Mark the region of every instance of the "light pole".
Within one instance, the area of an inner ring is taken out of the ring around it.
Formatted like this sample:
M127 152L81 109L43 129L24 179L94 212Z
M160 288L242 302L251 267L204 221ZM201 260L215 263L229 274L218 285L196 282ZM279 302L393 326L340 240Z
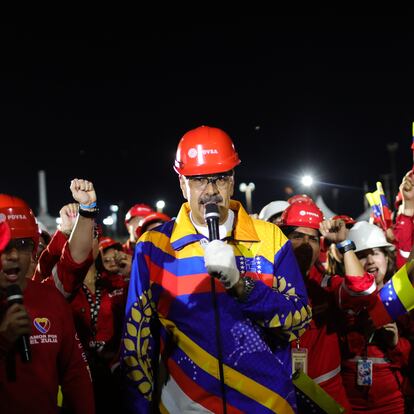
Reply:
M118 216L119 206L114 204L112 205L110 205L111 216L112 220L112 229L115 236L116 238L118 234Z
M240 184L239 189L241 192L245 193L246 199L246 205L248 213L251 214L252 212L252 190L253 192L255 188L255 184L251 182L249 184L243 183Z

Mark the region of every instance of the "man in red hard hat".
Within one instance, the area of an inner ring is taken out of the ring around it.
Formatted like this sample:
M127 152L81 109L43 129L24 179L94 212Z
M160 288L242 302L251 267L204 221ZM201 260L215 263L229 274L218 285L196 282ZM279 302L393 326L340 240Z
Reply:
M309 322L310 316L304 284L290 245L278 227L271 223L251 218L238 201L232 200L235 184L234 169L241 162L231 139L222 129L201 126L186 133L179 142L174 165L185 200L176 218L144 233L137 244L131 276L125 322L122 364L125 381L127 412L145 412L159 408L161 412L204 412L295 413L296 401L291 376L290 348L289 341L300 336ZM210 235L205 218L206 206L209 202L218 206L218 239L209 242ZM159 347L168 373L167 379L154 382L152 370L159 357L156 351ZM161 326L159 332L150 329L158 319Z
M136 233L136 229L141 223L144 218L150 214L154 213L152 208L146 204L140 203L132 206L128 211L125 217L125 225L129 234L129 239L124 243L123 248L126 253L130 255L133 255L135 245L137 240Z
M294 202L283 212L280 227L291 241L306 284L313 311L313 317L310 327L298 341L292 344L294 348L300 348L307 357L307 374L336 401L345 408L347 413L352 412L341 378L341 355L338 334L338 330L341 313L337 298L345 306L353 306L357 307L369 302L376 291L373 276L365 273L354 251L353 243L346 239L347 233L345 222L341 220L324 220L323 213L315 203L307 200ZM346 274L344 278L340 276L329 278L325 274L324 269L318 262L320 251L320 235L331 242L336 244L343 254Z
M53 287L30 280L31 260L36 254L39 241L39 228L33 213L27 203L20 198L0 193L0 218L5 219L9 229L10 240L0 253L1 268L0 279L0 412L14 413L35 412L57 412L57 402L58 386L61 385L65 404L71 412L80 414L94 412L93 389L88 367L75 328L70 307L61 294ZM15 292L13 297L21 297L19 301L11 300L10 291ZM26 346L22 346L26 337Z

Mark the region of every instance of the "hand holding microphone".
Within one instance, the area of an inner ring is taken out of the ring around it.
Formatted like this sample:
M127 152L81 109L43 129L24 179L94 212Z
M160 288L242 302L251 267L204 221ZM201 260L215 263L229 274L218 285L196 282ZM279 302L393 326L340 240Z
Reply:
M232 247L219 239L219 212L217 204L213 203L209 203L205 205L205 219L208 226L210 243L204 248L204 255L205 265L209 274L217 277L226 289L230 289L237 283L240 278L240 274L237 268L236 262Z
M30 342L29 337L31 330L31 320L23 305L23 296L20 287L16 284L12 284L7 287L7 301L9 306L3 319L0 324L0 333L10 345L10 347L17 341L18 346L23 362L29 362L31 358Z
M232 288L238 281L240 277L240 274L237 268L235 257L231 246L220 240L213 240L205 248L205 256L204 254L205 265L209 274L213 275L219 278L220 282L228 289Z

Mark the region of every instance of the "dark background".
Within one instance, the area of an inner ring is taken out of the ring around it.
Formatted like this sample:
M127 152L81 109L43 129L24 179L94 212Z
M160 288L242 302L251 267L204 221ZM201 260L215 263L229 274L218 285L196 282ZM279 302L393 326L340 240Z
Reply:
M37 170L46 170L49 213L57 215L60 207L71 200L69 185L73 177L91 179L96 185L102 217L108 215L109 204L119 204L121 217L133 203L144 202L153 205L159 198L166 201L164 212L172 216L176 214L182 201L176 174L172 168L177 142L186 131L203 124L220 127L228 132L234 141L242 162L236 172L238 182L254 182L253 210L257 212L268 202L286 197L284 186L292 186L295 193L304 192L298 181L303 172L311 171L320 182L316 189L333 211L357 216L363 212L364 181L373 192L376 180L381 180L390 198L395 198L391 174L388 186L383 174L394 173L397 186L404 173L412 167L411 125L414 120L413 49L414 42L412 20L388 16L332 16L321 13L317 16L249 16L215 19L162 20L142 17L133 23L117 19L77 23L52 20L45 24L8 23L0 25L1 66L0 71L1 160L0 191L21 196L37 211L38 203ZM398 142L398 149L392 156L386 144ZM234 198L244 202L244 195L237 190Z

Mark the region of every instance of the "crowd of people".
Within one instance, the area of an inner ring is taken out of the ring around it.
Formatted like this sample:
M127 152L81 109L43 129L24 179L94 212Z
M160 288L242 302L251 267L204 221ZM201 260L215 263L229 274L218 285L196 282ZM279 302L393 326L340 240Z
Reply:
M30 206L16 194L0 194L0 412L5 413L226 413L352 413L393 414L414 413L414 317L413 260L414 175L411 170L402 178L391 225L385 229L374 219L357 222L347 214L326 218L311 197L303 194L269 203L257 214L248 214L241 204L232 198L240 159L230 135L218 128L202 126L187 132L179 141L174 166L185 202L173 219L141 202L131 207L124 220L129 240L115 240L105 234L97 221L99 200L92 181L74 178L69 185L73 201L61 207L59 227L53 235L38 223Z

